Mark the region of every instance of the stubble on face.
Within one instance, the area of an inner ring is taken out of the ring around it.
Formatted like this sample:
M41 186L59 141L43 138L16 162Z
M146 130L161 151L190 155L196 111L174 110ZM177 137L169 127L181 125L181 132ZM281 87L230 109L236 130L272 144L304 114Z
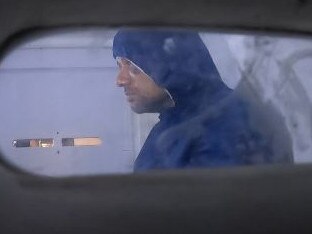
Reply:
M172 101L169 95L164 88L162 88L155 83L150 77L134 64L130 61L126 59L120 59L118 62L119 69L119 73L117 77L117 85L124 88L124 92L130 105L131 109L135 112L139 114L144 113L156 113L161 111L168 105L168 101Z

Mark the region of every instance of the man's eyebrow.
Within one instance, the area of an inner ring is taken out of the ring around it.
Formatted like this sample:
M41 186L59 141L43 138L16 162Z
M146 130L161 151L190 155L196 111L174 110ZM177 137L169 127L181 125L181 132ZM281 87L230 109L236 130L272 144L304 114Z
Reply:
M123 64L130 65L131 63L131 61L125 58L120 57L116 57L117 64Z

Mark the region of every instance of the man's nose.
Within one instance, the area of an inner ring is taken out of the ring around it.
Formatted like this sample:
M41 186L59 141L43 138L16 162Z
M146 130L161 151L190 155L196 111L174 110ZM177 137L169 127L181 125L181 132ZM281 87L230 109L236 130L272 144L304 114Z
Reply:
M130 80L131 78L129 74L126 70L127 69L121 69L118 74L117 77L117 86L122 87L126 86L130 84L131 80Z

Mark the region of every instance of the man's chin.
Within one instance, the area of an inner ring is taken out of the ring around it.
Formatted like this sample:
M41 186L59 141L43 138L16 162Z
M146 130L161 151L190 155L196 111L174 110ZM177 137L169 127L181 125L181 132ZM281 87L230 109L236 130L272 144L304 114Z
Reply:
M151 113L150 108L149 108L145 105L140 104L142 103L131 102L130 105L132 111L138 114L149 113Z
M135 106L131 106L131 110L136 113L139 114L147 113L145 112L147 111L143 109L145 108Z
M139 104L135 102L131 102L130 105L131 108L133 112L138 113L136 114L151 113L157 113L159 112L155 106L151 105L142 105L141 103Z

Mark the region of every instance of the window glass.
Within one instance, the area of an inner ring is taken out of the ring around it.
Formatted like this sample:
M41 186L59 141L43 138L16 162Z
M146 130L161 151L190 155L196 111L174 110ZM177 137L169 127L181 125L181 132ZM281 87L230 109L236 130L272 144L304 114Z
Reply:
M312 107L312 82L310 77L312 64L312 43L310 38L278 35L197 32L190 30L146 29L120 29L84 28L35 33L14 47L0 63L0 104L2 111L0 118L0 148L3 159L22 170L35 174L50 176L63 176L142 172L157 169L206 168L279 164L308 163L312 161Z

